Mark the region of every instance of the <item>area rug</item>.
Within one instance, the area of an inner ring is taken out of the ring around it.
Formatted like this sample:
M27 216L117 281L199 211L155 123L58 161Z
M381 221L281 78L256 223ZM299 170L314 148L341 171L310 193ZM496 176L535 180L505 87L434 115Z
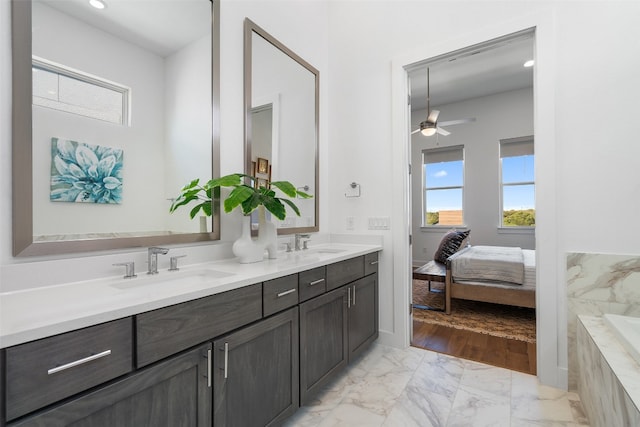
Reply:
M536 343L536 330L535 309L509 306L504 305L457 299L452 299L452 307L450 316L440 311L426 310L414 308L413 313L414 320L501 337L532 343ZM441 309L444 307L444 294L440 292L428 292L428 281L418 280L413 280L413 304L428 306ZM432 290L438 291L442 289L443 283L432 282Z

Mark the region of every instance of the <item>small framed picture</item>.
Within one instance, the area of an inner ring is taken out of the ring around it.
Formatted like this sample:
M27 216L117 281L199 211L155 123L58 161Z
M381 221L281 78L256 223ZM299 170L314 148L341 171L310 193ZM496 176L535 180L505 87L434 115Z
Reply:
M268 182L266 179L258 178L257 181L257 188L262 188L260 187L268 188Z
M269 169L269 163L267 159L262 158L258 158L257 161L257 173L263 174L267 174Z

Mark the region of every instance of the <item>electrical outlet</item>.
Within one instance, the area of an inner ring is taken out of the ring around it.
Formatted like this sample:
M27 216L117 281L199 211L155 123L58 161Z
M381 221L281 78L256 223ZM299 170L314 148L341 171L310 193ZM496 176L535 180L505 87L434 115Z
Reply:
M350 216L346 218L346 230L355 230L355 218L352 216Z

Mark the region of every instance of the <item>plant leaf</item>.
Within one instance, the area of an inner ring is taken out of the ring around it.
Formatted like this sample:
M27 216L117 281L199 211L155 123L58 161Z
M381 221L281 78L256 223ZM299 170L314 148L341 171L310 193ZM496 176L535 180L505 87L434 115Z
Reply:
M290 197L295 197L297 192L296 188L290 182L286 181L273 181L275 182L271 182L271 186L279 189L285 194Z
M300 216L300 212L298 208L291 200L287 199L279 199L283 202L289 205L294 212L295 212L297 216Z
M224 209L226 213L231 212L235 208L240 205L254 194L254 190L248 186L238 185L232 190L227 198L224 202Z
M270 212L277 218L280 220L284 220L286 216L286 212L285 208L280 199L274 198L267 198L263 203L266 209Z

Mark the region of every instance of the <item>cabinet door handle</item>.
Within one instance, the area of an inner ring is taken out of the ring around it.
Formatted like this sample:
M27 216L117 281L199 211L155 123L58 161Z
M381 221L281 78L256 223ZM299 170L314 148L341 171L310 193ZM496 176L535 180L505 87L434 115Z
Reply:
M323 278L321 279L309 282L309 286L313 286L324 282L326 280Z
M351 306L351 287L347 287L348 295L348 308L352 307Z
M209 388L211 387L212 383L212 362L211 358L212 354L212 350L208 348L207 353L207 384Z
M375 261L370 262L370 265L376 265L380 262L377 260Z
M228 361L229 345L226 341L225 343L224 350L224 378L227 379L228 377Z
M355 306L356 304L356 287L354 284L353 289L352 305Z
M105 357L111 354L111 350L107 350L100 353L95 354L82 359L81 359L50 369L47 371L48 375L51 375L61 371L63 371L76 366L81 365L100 358Z
M281 292L277 294L277 298L279 298L290 294L296 292L296 290L297 289L293 288L286 291Z

